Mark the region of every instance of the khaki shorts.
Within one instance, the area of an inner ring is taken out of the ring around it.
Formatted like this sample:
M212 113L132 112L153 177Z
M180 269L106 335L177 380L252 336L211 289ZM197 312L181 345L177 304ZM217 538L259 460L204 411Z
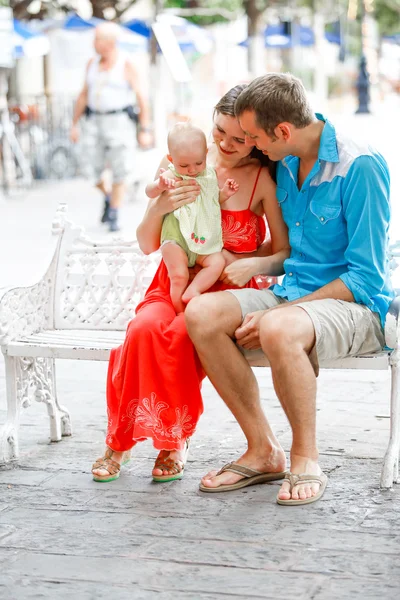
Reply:
M318 371L318 362L325 360L330 360L352 356L379 352L385 344L384 334L378 314L373 312L364 305L340 300L325 299L301 303L292 305L302 308L309 316L313 324L316 338L315 347L309 357L317 374ZM288 302L268 290L242 289L238 290L227 290L236 297L240 304L243 318L246 314L260 310L264 310ZM241 350L251 365L259 364L266 359L262 350Z
M83 136L81 151L81 163L80 167L83 175L89 179L95 178L96 182L100 181L103 171L108 167L112 172L114 183L123 183L133 169L135 144L135 127L126 113L118 113L106 115L92 115L83 121Z

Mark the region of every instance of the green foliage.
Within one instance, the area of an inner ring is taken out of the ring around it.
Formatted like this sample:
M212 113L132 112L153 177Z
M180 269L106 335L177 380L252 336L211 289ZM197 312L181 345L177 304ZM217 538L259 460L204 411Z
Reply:
M374 4L376 17L378 22L381 35L389 35L397 33L400 33L400 0L375 0Z
M166 0L164 4L166 8L170 8L175 7L188 9L203 8L215 10L215 15L197 15L189 17L185 15L185 18L198 25L204 26L219 22L226 22L227 18L223 14L218 14L218 10L227 11L234 13L238 13L243 8L243 4L242 0Z

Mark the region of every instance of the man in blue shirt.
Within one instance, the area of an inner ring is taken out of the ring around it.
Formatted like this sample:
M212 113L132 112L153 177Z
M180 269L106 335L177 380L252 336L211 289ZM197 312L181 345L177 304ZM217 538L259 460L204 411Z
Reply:
M293 435L290 466L277 498L277 503L291 505L315 502L324 492L328 479L319 466L316 436L316 382L319 361L379 351L384 344L384 322L393 294L390 283L387 256L388 233L390 217L388 167L382 156L369 146L359 144L336 133L332 124L321 115L312 113L303 84L290 74L271 73L254 80L239 96L235 108L247 145L253 145L277 162L277 197L289 234L291 254L284 264L285 276L282 283L267 290L243 289L204 295L191 301L186 311L188 330L207 374L223 399L234 414L248 441L248 450L238 461L203 477L200 488L204 492L227 491L255 483L284 477L285 455L270 427L260 406L258 386L249 364L260 364L260 357L266 357L271 367L275 390L290 423Z

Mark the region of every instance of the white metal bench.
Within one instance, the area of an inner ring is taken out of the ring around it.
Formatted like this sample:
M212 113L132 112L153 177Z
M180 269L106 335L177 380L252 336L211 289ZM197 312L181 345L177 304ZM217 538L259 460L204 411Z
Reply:
M60 441L62 436L71 435L70 417L67 409L60 405L57 398L55 374L55 359L108 360L111 349L122 342L127 324L134 315L134 309L143 296L158 265L159 254L145 256L141 252L136 241L130 242L119 240L95 242L86 237L81 229L74 226L65 218L65 208L61 207L53 225L53 230L59 237L56 250L48 271L39 283L31 287L0 290L0 342L5 359L8 415L6 423L0 430L0 463L18 459L18 427L21 408L29 405L32 399L45 403L50 417L50 436L52 441ZM322 368L349 369L391 369L392 383L391 394L390 439L382 470L381 487L390 488L397 481L400 439L399 348L399 320L400 296L393 303L388 316L385 333L387 346L395 349L374 355L344 359L322 364ZM400 256L400 241L392 250L392 268L396 267L395 256Z

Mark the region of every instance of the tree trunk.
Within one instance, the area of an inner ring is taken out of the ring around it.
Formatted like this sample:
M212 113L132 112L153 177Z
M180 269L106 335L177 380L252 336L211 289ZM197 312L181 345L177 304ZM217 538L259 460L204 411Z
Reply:
M261 17L266 7L266 3L260 8L256 0L246 0L244 3L248 21L248 50L247 61L249 74L253 77L260 75L265 72L264 59L264 40L262 34L262 21Z
M104 8L106 7L104 2L102 1L104 0L90 0L91 6L92 4L92 9L93 13L92 16L96 18L104 19Z

